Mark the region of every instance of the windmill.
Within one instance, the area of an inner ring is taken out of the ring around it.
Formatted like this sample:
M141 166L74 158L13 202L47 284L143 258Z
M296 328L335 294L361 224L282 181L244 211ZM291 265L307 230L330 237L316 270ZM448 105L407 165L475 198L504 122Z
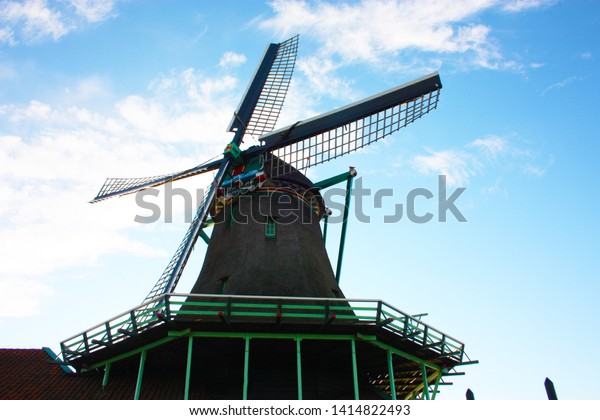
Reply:
M464 344L383 302L346 299L339 287L343 239L335 275L328 259L319 223L328 213L319 190L347 180L347 211L353 171L314 184L301 171L369 145L403 128L436 108L442 83L437 72L333 111L274 130L287 93L296 60L298 41L297 35L282 43L269 45L227 129L234 134L221 158L179 172L144 178L108 178L92 203L139 191L200 174L214 172L213 179L177 251L140 306L60 343L66 362L80 371L103 368L105 388L112 366L140 354L139 371L143 372L148 351L161 352L161 359L185 365L184 398L322 398L359 397L360 393L383 398L435 398L442 378L464 362ZM190 294L173 293L196 242L201 236L209 245L202 269ZM200 374L193 374L191 360L198 358L212 360ZM258 138L260 144L241 150L242 140L247 133ZM139 372L134 398L140 398L142 378ZM200 339L209 346L199 350L193 344ZM211 223L214 227L210 239L203 230ZM280 364L274 363L273 352L282 354ZM221 370L208 373L221 363L227 374ZM340 356L348 342L352 351ZM234 392L227 384L240 383ZM187 339L187 347L182 349L181 340Z

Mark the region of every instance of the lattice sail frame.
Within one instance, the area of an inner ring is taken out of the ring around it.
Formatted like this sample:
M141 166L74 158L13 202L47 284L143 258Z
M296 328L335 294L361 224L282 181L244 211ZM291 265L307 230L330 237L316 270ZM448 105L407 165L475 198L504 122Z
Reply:
M273 131L279 117L293 74L297 53L299 35L296 36L280 44L276 57L270 70L263 88L261 92L252 115L246 127L246 133L257 136Z
M375 114L364 117L340 127L338 127L271 151L276 156L288 163L297 170L302 170L334 159L354 151L377 141L401 129L436 108L439 100L440 89L383 110ZM272 176L280 176L285 174L290 167L286 165L273 166Z
M116 196L133 193L148 188L156 187L164 184L204 173L211 171L219 167L222 159L203 164L190 169L169 174L140 178L107 178L97 195L90 203L94 203Z

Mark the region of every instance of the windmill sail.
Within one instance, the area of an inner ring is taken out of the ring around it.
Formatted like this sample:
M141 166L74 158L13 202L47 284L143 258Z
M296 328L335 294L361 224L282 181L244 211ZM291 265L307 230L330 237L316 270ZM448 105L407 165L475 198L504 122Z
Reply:
M97 195L90 203L93 203L117 196L135 193L144 189L155 187L170 182L182 179L217 169L224 159L220 159L208 163L202 164L190 169L166 175L162 175L142 178L108 178L105 182Z
M228 131L247 133L258 136L273 130L280 113L294 70L298 46L299 35L281 43L269 45L257 70L230 124ZM218 168L224 160L221 159L186 170L165 175L140 178L107 178L97 195L90 203L93 203L117 196L135 193L144 189L158 186L170 182L207 172Z
M241 144L243 135L251 129L256 133L261 133L265 130L272 130L281 109L293 70L297 50L298 36L279 44L271 44L267 49L253 79L240 104L229 129L236 132L232 143L237 146ZM199 167L176 174L181 178L194 175L202 172L188 173L195 170L204 172L211 169L219 169L182 242L165 270L155 285L143 301L148 302L160 295L173 292L180 278L195 243L203 227L216 194L233 159L227 152L224 158L219 161L213 162L206 167ZM154 180L149 183L154 185L161 180ZM172 180L163 178L163 183Z
M258 136L273 130L277 121L287 93L295 65L299 36L297 35L279 44L270 44L265 52L263 59L256 71L255 75L238 107L230 124L228 131L236 131L243 129L250 134Z
M294 169L299 170L331 160L375 142L413 122L436 108L442 85L438 73L432 74L366 99L270 133L258 139L265 144L260 150L267 152L271 152L291 165ZM285 170L291 166L281 166Z

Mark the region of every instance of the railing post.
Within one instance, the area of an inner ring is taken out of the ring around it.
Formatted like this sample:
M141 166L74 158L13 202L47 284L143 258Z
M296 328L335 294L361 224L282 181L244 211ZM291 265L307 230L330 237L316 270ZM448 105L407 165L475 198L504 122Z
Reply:
M66 351L67 349L66 344L65 346L64 342L62 342L60 343L61 351L64 360L67 361L68 357L67 357L68 355Z
M87 332L84 332L83 335L83 341L86 353L89 353L90 351L88 340Z
M172 319L171 318L170 301L170 295L165 295L164 299L165 305L165 315L168 320Z
M132 327L132 332L137 332L138 327L135 315L135 310L131 310L133 311L130 311L130 316Z
M112 344L112 336L111 332L110 323L108 322L106 322L105 325L107 337L109 343Z

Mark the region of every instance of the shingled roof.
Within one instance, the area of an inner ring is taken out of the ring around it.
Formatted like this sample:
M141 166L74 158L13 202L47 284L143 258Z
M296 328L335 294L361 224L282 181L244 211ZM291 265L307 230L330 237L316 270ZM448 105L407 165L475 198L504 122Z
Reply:
M0 399L58 400L63 399L132 399L135 386L135 382L131 384L127 384L122 381L115 381L106 391L102 390L102 376L98 371L83 375L81 374L67 373L58 365L52 362L50 355L44 349L0 349Z

